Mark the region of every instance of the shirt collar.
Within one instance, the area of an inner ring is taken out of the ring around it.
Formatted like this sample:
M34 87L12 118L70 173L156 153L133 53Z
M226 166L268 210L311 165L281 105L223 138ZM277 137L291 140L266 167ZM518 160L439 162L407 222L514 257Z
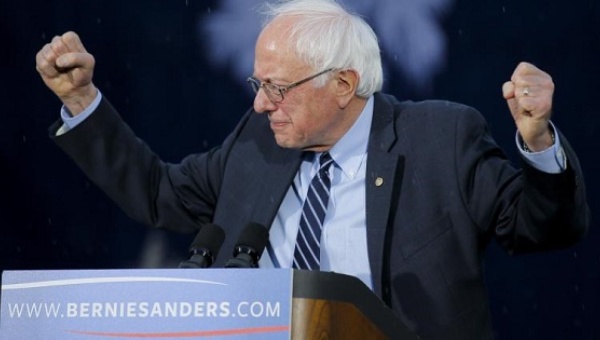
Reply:
M373 114L374 99L372 95L367 101L365 106L355 122L350 129L333 147L330 151L331 156L337 165L348 178L355 178L365 158L367 150L372 120Z

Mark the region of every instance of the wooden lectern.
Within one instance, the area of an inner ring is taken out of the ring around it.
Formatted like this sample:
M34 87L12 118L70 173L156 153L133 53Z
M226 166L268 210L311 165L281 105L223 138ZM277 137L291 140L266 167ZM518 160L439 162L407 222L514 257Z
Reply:
M417 339L417 336L406 327L380 299L358 279L354 277L329 272L307 271L294 270L292 312L292 339L373 339L394 339L400 340Z

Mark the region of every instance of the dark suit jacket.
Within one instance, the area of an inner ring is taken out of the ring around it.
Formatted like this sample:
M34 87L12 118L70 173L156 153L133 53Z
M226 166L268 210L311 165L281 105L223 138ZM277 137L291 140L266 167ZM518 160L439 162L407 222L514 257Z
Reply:
M368 151L366 178L366 211L368 248L375 293L391 306L399 317L424 338L457 339L483 339L490 336L490 320L482 276L482 252L492 236L510 252L536 251L567 246L574 243L588 228L588 212L580 167L577 158L565 138L560 135L568 160L568 171L555 175L542 173L525 165L522 171L514 168L493 140L481 115L472 108L444 101L400 102L388 95L376 94ZM107 101L103 100L96 112L79 126L54 140L77 162L81 169L134 219L156 227L180 231L197 231L203 222L211 221L226 228L227 237L215 266L223 266L243 226L252 221L270 226L300 164L302 153L296 150L284 149L276 144L266 116L249 111L221 146L203 154L194 154L175 165L163 163L142 141L138 140ZM375 178L383 179L383 185L375 185ZM50 128L53 136L60 123Z

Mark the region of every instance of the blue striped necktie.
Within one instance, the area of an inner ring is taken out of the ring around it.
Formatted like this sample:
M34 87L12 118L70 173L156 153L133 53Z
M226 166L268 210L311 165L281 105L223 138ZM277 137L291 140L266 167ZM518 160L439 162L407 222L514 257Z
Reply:
M331 182L328 170L333 163L333 160L328 152L324 152L319 158L320 167L317 173L312 179L303 208L299 229L297 235L296 245L294 253L293 268L299 269L320 270L320 245L321 233L329 199Z

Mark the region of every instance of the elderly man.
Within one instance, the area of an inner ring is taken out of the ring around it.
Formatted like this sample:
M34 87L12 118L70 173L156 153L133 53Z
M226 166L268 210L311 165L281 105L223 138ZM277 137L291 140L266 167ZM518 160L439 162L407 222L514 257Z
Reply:
M45 83L64 103L60 121L51 127L51 135L87 175L132 217L151 226L185 232L195 232L207 221L223 226L227 233L223 249L232 249L242 226L251 220L269 227L269 241L259 266L335 271L356 276L382 298L407 325L424 338L484 339L491 336L488 306L482 276L482 252L492 236L511 253L543 250L567 246L576 242L588 227L588 212L579 161L561 133L550 123L553 89L552 77L529 63L520 63L502 89L517 127L517 145L523 156L523 170L516 170L494 142L481 115L471 107L444 101L402 102L381 92L383 78L378 42L371 28L361 19L330 0L296 0L271 6L268 20L257 41L253 76L247 80L256 92L254 106L221 145L207 153L191 155L176 165L163 163L145 144L139 141L92 82L94 60L73 31L56 37L37 54L37 68ZM228 256L222 256L214 265L222 266Z

